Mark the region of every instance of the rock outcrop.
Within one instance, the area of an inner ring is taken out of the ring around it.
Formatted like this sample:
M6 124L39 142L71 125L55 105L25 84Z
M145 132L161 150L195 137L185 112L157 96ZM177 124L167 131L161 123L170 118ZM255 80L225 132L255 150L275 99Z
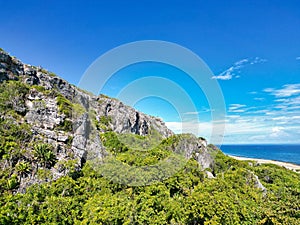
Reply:
M52 73L47 71L41 67L37 67L25 64L0 49L0 83L5 84L4 82L12 80L24 84L28 89L24 98L24 102L15 109L22 117L21 121L15 121L20 124L25 123L29 125L32 133L31 138L32 145L36 142L49 144L53 146L56 159L55 165L47 170L51 176L47 176L47 180L56 179L67 174L71 169L78 171L88 158L101 158L106 157L107 153L99 137L99 133L109 131L113 131L117 133L130 133L143 136L147 136L152 129L160 134L163 139L172 136L173 132L167 128L165 124L161 119L150 116L138 111L131 107L125 105L118 100L102 95L98 96L85 92L74 86ZM205 141L190 135L188 139L182 139L175 150L179 152L184 151L187 158L195 158L201 165L204 169L212 166L213 162L212 158L207 150ZM38 171L42 166L38 163L33 161L31 171L36 171L20 177L20 186L19 191L24 191L27 186L34 183L42 182L44 178L37 177ZM33 146L27 145L28 152L32 151ZM66 166L67 162L73 162L73 166ZM0 116L5 119L7 115L4 113ZM2 169L6 166L2 164Z

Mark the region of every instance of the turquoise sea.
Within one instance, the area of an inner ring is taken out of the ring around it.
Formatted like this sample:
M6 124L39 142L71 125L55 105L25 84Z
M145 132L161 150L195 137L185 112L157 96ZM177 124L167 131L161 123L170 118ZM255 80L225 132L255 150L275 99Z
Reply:
M219 148L226 154L237 156L255 158L263 159L267 159L285 162L288 162L300 165L300 145L223 145Z

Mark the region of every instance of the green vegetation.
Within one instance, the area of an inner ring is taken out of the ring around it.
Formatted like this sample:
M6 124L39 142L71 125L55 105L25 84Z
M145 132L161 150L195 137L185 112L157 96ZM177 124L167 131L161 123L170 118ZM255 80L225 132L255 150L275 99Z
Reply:
M300 217L299 207L300 203L300 175L273 165L264 165L252 167L242 162L237 161L217 152L217 165L215 169L219 170L215 179L208 179L200 169L196 161L191 160L179 171L173 176L160 183L142 187L132 187L111 182L96 172L89 163L85 164L80 176L75 178L68 176L63 177L54 182L30 187L25 194L18 194L14 195L9 191L3 193L0 198L0 224L298 224ZM248 180L250 169L257 174L268 190L267 193L263 193ZM17 180L13 177L7 184L7 191L17 184Z
M29 88L24 84L18 81L6 81L0 84L0 115L3 115L8 113L13 114L11 113L16 113L22 115L26 112L24 107L25 99L26 94L28 94Z
M44 93L46 91L45 87L38 85L33 85L32 84L31 89L35 89L39 92Z
M77 103L73 103L69 100L60 94L57 94L57 101L58 109L59 113L64 114L66 117L57 128L64 131L71 132L73 129L73 125L71 120L73 116L74 117L77 118L86 112L85 108L81 105Z
M55 163L56 161L55 154L54 154L52 145L48 144L38 144L34 146L34 152L33 150L34 159L36 160L43 165L43 166L47 168L51 168Z
M89 113L89 115L91 119L93 125L95 126L96 130L101 131L111 131L111 128L109 126L112 121L112 120L111 116L100 116L97 120L96 112L92 110Z
M130 133L118 134L118 139L127 146L130 146L131 149L140 151L141 150L149 150L154 148L159 145L162 141L163 139L160 133L152 128L150 129L149 130L149 134L148 134L144 136L139 135Z
M57 77L57 76L54 72L50 72L49 70L48 74L52 77Z
M164 140L153 128L149 128L149 135L143 136L132 134L117 134L107 129L112 121L112 117L101 117L96 121L95 112L89 112L96 127L101 132L100 137L108 152L115 156L114 161L100 165L98 169L91 161L87 161L81 170L78 169L78 162L71 151L67 152L68 156L71 160L57 160L54 146L40 142L32 133L30 124L24 123L24 99L32 87L43 93L47 92L44 88L37 86L28 86L18 81L0 83L0 224L6 225L21 224L188 224L292 224L299 224L300 218L300 174L288 170L271 164L257 165L239 161L226 156L213 145L208 146L209 151L215 159L215 165L208 170L216 177L211 179L207 178L206 171L202 171L198 163L192 159L183 162L172 153L183 139L188 141L193 140L190 134L174 135ZM71 112L79 116L86 111L81 105L73 103L53 90L53 97L57 96L57 102L59 113L64 114L66 118L59 128L68 131L72 130ZM16 192L24 180L30 181L34 177L45 183L31 185L24 194ZM132 181L140 180L150 185L142 186L132 186L120 183L125 179ZM53 168L64 172L65 176L53 181ZM259 179L266 191L257 188L254 173ZM73 138L70 134L66 144L70 147ZM114 173L106 174L102 168Z
M17 173L22 177L25 175L27 175L31 170L31 164L30 166L29 162L23 161L19 162L18 162L15 167Z
M99 97L101 98L112 99L114 99L104 94L100 94Z
M1 168L0 179L0 193L5 190L9 189L14 189L18 184L13 176L17 174L21 176L28 174L30 169L28 166L27 162L31 156L25 154L28 147L31 136L30 126L26 124L19 124L16 120L12 118L13 119L0 119L0 164Z
M119 140L117 134L114 132L106 132L101 134L101 140L107 148L110 151L115 154L124 152L128 151L128 147L123 143Z
M99 122L101 123L99 124L102 124L106 126L107 126L112 122L112 118L109 116L100 116Z
M79 117L86 112L85 108L81 105L77 103L73 103L72 106L72 110L73 110L72 112L74 117Z
M61 114L65 114L66 116L66 117L70 118L72 115L72 105L71 101L66 98L60 94L58 94L57 99L57 101L58 109Z

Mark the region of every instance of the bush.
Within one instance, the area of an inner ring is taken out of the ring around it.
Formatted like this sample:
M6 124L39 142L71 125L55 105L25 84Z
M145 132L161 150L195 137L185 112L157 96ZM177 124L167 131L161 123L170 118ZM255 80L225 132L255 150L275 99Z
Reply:
M71 101L66 98L60 94L58 94L57 99L57 103L59 112L65 115L66 115L66 117L70 118L72 115L72 105Z
M34 159L43 165L43 166L47 168L51 168L55 163L56 161L56 157L53 151L53 146L49 144L36 144L33 151Z

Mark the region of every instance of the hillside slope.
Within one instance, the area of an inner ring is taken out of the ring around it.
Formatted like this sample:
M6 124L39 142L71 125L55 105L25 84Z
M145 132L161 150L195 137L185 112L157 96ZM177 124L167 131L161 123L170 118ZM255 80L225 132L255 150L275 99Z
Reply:
M207 145L206 141L191 134L174 135L160 119L143 114L117 100L102 95L95 96L77 88L52 73L41 68L25 64L1 50L0 57L0 224L136 224L281 224L300 224L300 174L275 165L238 161L225 155L215 146Z
M0 51L0 88L1 126L1 159L0 164L5 173L2 177L2 190L6 184L7 178L15 174L18 184L12 189L24 192L27 186L31 184L54 180L67 174L71 171L79 171L87 160L96 158L98 163L112 152L107 152L102 139L104 134L108 132L119 134L117 140L125 145L133 145L137 148L144 146L145 150L159 145L162 140L174 134L167 128L162 120L139 112L117 100L103 95L97 96L79 89L52 73L41 68L25 64L3 51ZM188 139L180 139L181 144L170 150L176 152L185 152L186 159L192 157L194 152L202 152L196 156L203 169L213 166L213 161L206 148L206 142L190 135ZM139 141L139 137L145 138Z

